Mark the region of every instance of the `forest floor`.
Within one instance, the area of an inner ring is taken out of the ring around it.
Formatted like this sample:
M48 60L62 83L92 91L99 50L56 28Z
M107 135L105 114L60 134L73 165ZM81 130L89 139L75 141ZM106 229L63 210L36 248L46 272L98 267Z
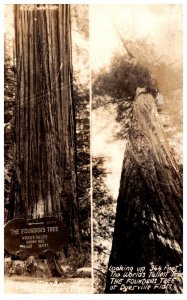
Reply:
M5 276L4 281L4 292L7 294L39 294L37 293L46 294L88 294L92 293L92 278L53 278L48 279L23 276L14 275L10 277Z

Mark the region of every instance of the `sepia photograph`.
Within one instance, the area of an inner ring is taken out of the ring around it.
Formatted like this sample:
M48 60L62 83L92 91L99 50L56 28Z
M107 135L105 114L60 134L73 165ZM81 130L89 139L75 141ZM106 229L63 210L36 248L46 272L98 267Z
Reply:
M4 14L5 29L4 48L4 89L5 155L4 159L5 169L4 231L5 263L5 293L90 293L92 288L91 273L91 233L90 216L91 212L90 183L90 132L89 63L88 42L89 38L88 5L42 4L28 4L22 5L5 5Z
M21 4L4 4L4 28L2 32L4 39L4 220L4 294L82 294L134 294L183 294L183 19L183 4L126 4L98 3L76 4L34 4L25 2Z
M93 233L94 257L93 261L94 279L94 293L135 294L161 294L182 293L182 245L183 241L182 204L182 99L182 5L141 5L92 5L90 19L91 53L92 83L92 118L93 220Z

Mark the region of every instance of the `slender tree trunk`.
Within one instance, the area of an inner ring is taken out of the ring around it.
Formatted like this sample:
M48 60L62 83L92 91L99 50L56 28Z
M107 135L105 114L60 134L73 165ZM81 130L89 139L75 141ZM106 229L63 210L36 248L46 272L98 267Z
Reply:
M133 267L135 271L137 267L146 267L147 272L145 279L149 276L148 271L152 262L163 267L168 264L174 266L182 264L182 182L180 173L168 146L157 112L153 97L148 94L140 94L134 102L132 123L129 132L129 137L124 159L121 176L120 188L117 203L116 217L112 248L109 261L105 293L123 293L120 287L112 291L110 266L115 267L126 266ZM136 291L138 290L130 291L132 293L164 293L168 291L151 288L150 290ZM175 285L174 292L179 292L181 291ZM177 286L181 286L181 281Z
M69 231L70 241L79 246L80 243L78 209L76 186L76 160L75 156L76 150L74 105L72 95L72 72L71 49L71 32L70 9L70 5L45 5L15 5L15 34L17 69L17 100L16 123L16 144L15 148L16 166L14 217L18 217L33 218L45 216L55 216L63 220Z

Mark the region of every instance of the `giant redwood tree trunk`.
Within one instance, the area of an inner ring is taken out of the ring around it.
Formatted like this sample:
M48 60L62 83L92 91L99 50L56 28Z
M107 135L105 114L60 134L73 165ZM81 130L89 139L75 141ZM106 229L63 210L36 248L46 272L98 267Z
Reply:
M122 170L119 193L117 204L116 218L112 246L108 268L112 266L116 267L124 266L135 267L144 267L149 268L152 261L155 264L163 267L167 265L174 266L178 265L182 263L182 180L177 166L172 156L161 125L159 119L153 97L145 92L136 97L133 108L133 114L131 126L129 130L129 137L124 159ZM105 293L124 293L119 289L111 290L111 272L108 270ZM147 293L163 293L169 291L150 289ZM175 286L174 292L180 292ZM136 290L129 292L141 293ZM146 293L144 289L143 293Z
M16 166L15 198L13 205L13 217L20 217L33 218L45 216L55 216L63 220L70 232L70 240L77 245L80 243L78 213L78 207L76 189L76 163L75 155L76 151L75 136L75 126L74 105L72 95L72 73L71 50L71 32L70 9L70 5L45 5L15 5L15 32L17 68L17 100L16 123L16 144L15 148Z

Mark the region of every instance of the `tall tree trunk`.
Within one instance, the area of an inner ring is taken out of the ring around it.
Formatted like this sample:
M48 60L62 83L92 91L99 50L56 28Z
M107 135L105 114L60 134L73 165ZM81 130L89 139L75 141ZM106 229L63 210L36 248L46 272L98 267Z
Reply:
M112 266L116 267L125 266L133 267L135 271L137 267L144 267L148 270L152 261L155 264L163 267L168 264L174 266L182 264L182 182L179 170L172 156L163 131L157 112L153 97L145 93L139 95L134 102L132 122L129 131L129 137L122 169L121 179L118 199L117 204L116 218L111 252L109 262L105 293L123 293L120 287L114 290L111 287L111 273L109 269ZM160 290L153 287L147 293L163 293L169 291ZM135 289L132 293L141 293ZM175 285L174 292L179 292ZM149 276L148 271L145 278ZM141 291L145 294L146 290Z
M18 217L33 218L45 216L55 216L63 220L69 231L70 241L79 247L80 242L76 179L76 157L75 120L74 105L72 95L72 71L71 48L71 32L70 9L70 5L41 5L15 5L15 34L17 69L17 97L15 158L16 156L16 175L14 207L14 217Z

